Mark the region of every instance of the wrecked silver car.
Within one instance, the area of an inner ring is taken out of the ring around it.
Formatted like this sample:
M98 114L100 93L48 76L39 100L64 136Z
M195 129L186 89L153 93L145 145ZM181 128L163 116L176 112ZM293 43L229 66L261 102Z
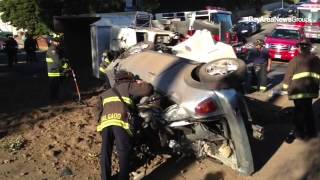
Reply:
M243 174L248 175L254 171L254 167L247 130L247 119L251 117L243 97L239 91L245 72L244 64L240 59L226 58L218 59L208 63L202 63L169 54L146 50L142 50L138 53L134 53L119 60L115 68L129 71L138 76L142 79L152 84L164 102L159 106L144 104L140 114L146 121L161 124L168 133L165 137L161 137L163 144L179 154L192 150L197 157L209 156L218 160Z

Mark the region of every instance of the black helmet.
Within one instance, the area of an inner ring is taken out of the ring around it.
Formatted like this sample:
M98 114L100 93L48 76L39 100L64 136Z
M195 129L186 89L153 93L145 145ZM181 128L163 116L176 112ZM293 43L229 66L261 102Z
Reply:
M130 72L128 72L123 70L119 70L121 71L117 71L115 74L115 80L117 81L126 80L130 80L134 79L134 75Z
M261 39L257 39L254 43L255 47L256 46L260 45L258 46L264 46L265 43L264 40Z

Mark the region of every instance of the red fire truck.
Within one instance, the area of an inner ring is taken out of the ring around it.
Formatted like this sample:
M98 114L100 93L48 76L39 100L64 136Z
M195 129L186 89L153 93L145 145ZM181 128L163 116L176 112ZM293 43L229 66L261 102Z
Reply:
M311 2L302 4L301 5L297 7L298 11L298 14L299 22L296 22L296 24L303 27L304 29L305 37L308 38L316 39L320 39L320 1L316 0L312 0Z

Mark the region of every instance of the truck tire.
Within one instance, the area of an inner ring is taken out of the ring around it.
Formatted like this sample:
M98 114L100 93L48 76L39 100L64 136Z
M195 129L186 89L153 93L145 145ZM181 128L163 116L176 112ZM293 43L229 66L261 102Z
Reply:
M203 65L199 70L199 74L200 82L205 83L209 83L216 84L212 87L222 88L239 87L242 82L245 78L246 72L246 66L243 60L234 58L223 58L208 63Z

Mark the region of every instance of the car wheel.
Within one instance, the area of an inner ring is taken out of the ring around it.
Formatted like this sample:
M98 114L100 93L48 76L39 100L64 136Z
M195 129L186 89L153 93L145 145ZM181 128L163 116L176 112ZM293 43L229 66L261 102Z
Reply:
M214 83L216 88L228 88L232 87L235 88L239 87L244 79L246 74L246 66L243 60L234 58L223 58L208 63L203 65L199 70L199 74L200 82L207 83Z

